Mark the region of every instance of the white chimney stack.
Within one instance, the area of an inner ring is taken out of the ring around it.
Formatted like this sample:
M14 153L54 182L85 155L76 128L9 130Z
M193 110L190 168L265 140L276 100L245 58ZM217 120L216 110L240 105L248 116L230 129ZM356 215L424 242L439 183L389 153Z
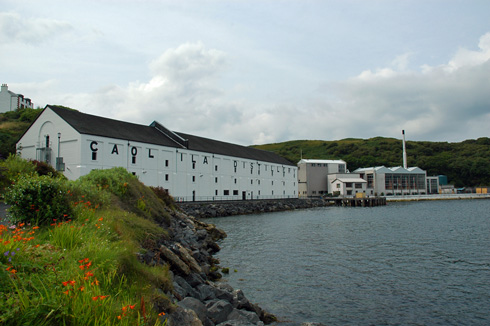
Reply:
M405 132L406 131L402 130L403 142L403 168L407 169L407 157L406 153L405 136Z

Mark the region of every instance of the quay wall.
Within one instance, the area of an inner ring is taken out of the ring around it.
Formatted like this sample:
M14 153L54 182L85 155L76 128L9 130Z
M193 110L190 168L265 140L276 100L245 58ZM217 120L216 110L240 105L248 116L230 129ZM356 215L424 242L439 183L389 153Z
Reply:
M334 203L330 203L319 198L301 199L294 198L292 199L266 200L225 201L227 202L193 202L177 203L178 207L186 214L198 218L209 218L239 215L253 214L284 211L317 207L331 206Z
M490 194L480 194L471 193L467 194L443 194L421 195L417 195L395 196L386 196L386 202L412 201L416 201L439 200L452 200L475 199L490 199Z

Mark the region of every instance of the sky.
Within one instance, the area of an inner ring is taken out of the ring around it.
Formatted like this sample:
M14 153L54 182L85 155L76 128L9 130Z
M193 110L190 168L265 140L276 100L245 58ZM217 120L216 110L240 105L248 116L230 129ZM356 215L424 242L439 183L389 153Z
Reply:
M0 82L8 84L10 90L30 98L36 107L44 108L46 104L64 105L86 113L147 125L156 120L171 130L243 145L274 143L292 140L338 140L346 138L400 137L403 129L408 140L456 142L490 136L490 1L486 0L215 0L176 1L162 0L32 0L0 0Z

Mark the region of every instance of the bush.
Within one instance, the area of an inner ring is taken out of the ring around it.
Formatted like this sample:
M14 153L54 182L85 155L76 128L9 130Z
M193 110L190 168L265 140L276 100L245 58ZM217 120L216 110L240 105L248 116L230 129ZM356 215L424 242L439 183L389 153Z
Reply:
M28 176L22 175L8 190L4 195L5 202L11 206L10 210L13 221L24 221L39 224L44 224L55 219L62 219L71 214L71 207L67 198L67 184L65 180L58 178L52 178L48 176L40 176L34 175Z
M14 182L22 175L31 175L35 173L35 166L30 162L19 157L18 155L10 154L6 160L0 162L0 172L1 174L0 181L1 182L0 186L2 190L10 185Z
M44 162L36 161L38 160L34 160L30 162L34 165L34 168L36 172L39 176L47 175L57 177L63 176L50 165Z
M152 186L148 187L154 192L157 197L163 201L166 205L172 209L175 209L175 203L172 196L168 193L168 191L161 187L150 187Z
M80 182L84 183L88 183L96 186L100 189L106 189L120 198L124 197L127 191L127 186L129 181L137 178L131 174L125 169L121 167L114 168L103 170L93 170L88 174L79 178Z
M42 109L36 109L27 108L19 110L19 120L22 121L29 122L33 122L38 116L42 111Z

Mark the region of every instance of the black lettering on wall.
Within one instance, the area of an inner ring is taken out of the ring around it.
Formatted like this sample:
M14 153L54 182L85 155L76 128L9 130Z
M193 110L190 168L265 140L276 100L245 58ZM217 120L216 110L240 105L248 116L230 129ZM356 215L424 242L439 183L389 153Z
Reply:
M92 160L97 160L97 154L98 148L96 147L98 144L98 142L94 141L93 140L90 144L90 148L92 151Z
M151 152L151 149L148 149L148 157L150 158L154 158L154 157Z
M203 164L208 164L208 160L206 155L205 157L204 155Z
M95 152L96 151L98 151L98 148L94 146L97 146L98 144L98 142L94 141L93 140L90 144L90 149Z
M137 152L137 148L133 146L131 149L132 159L132 164L136 164L136 158Z

